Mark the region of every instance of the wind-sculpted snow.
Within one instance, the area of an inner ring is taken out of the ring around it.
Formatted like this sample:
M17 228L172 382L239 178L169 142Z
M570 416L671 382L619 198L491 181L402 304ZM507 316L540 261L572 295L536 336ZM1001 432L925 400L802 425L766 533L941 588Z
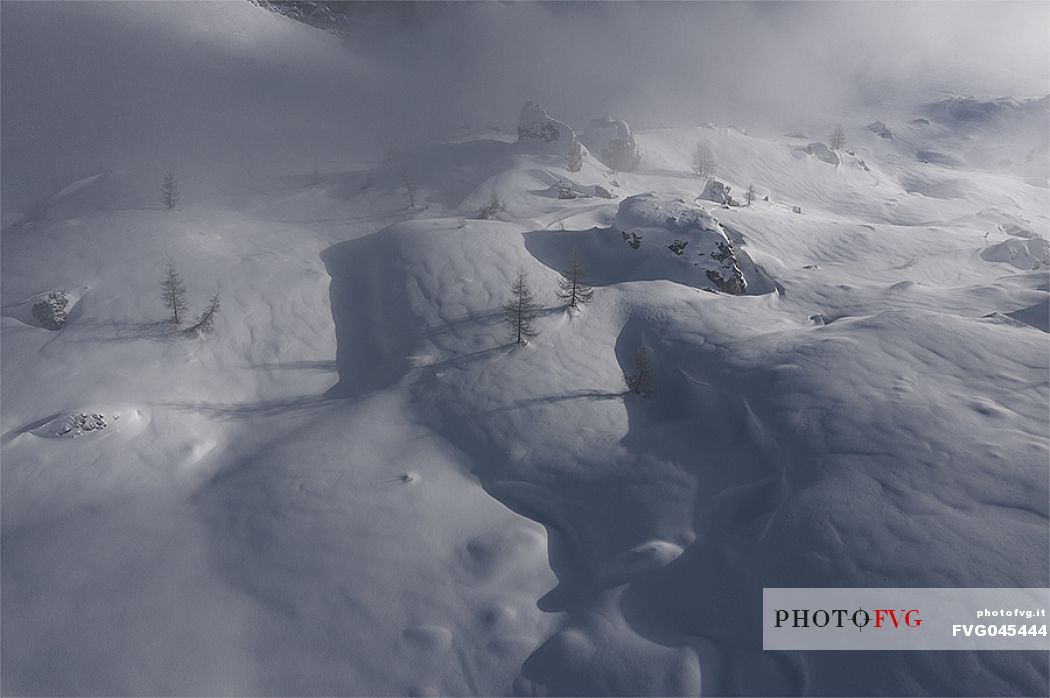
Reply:
M1025 654L972 656L964 669L917 655L853 654L833 658L760 652L756 618L761 586L880 585L960 586L1045 584L1046 470L1046 361L1043 334L1021 325L925 310L881 311L882 298L858 299L857 315L813 328L799 311L813 303L811 293L749 297L711 296L668 282L614 282L597 289L595 302L575 316L552 304L539 323L540 335L524 350L507 347L495 309L512 271L523 264L542 299L552 274L528 259L535 240L566 258L574 247L606 274L605 260L586 244L602 231L527 233L525 249L513 225L469 222L459 229L448 223L396 227L379 235L395 239L415 292L406 312L429 321L415 356L414 400L432 425L469 456L484 487L507 505L547 526L557 587L540 601L540 609L566 613L565 624L522 665L523 676L555 693L689 692L698 684L715 695L779 692L847 693L858 675L881 692L1039 692L1046 679L1046 658ZM641 342L652 347L659 391L649 400L625 394L621 375ZM862 266L871 253L849 256L848 245L825 254ZM897 291L897 306L924 300L914 291ZM966 550L996 551L976 564ZM867 238L871 251L896 243Z
M763 653L758 620L763 586L1046 586L1048 512L1047 187L1021 171L976 169L947 126L876 113L851 125L836 168L799 149L800 141L713 127L647 130L632 135L645 158L634 171L613 172L589 154L572 174L562 151L492 133L396 149L386 163L348 160L314 176L291 165L281 179L182 176L183 200L171 212L158 207L159 173L128 169L79 180L2 236L3 690L10 694L355 695L1047 695L1048 659L1039 653ZM208 337L188 337L165 323L158 282L169 257L179 266L195 309L220 292L223 311ZM720 183L759 194L750 205L720 207L696 202L707 182L691 172L691 153L701 139L714 151ZM509 344L502 308L520 268L537 299L536 336L523 348ZM574 255L588 270L594 300L572 311L554 293ZM647 398L628 393L624 377L642 345L651 355L655 389ZM62 328L46 329L31 308L60 290L68 296ZM918 150L965 154L951 163L917 161ZM1003 144L976 127L972 146L999 152ZM878 116L894 131L890 139L862 127ZM475 218L495 200L501 205L489 221Z

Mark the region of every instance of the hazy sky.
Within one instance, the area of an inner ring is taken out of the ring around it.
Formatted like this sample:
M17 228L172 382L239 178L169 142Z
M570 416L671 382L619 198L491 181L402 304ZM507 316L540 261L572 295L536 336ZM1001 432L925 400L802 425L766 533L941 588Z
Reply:
M0 3L3 176L5 205L51 182L110 168L172 160L203 165L237 161L244 169L301 167L337 153L376 157L386 142L410 142L447 133L460 126L513 126L523 100L539 99L551 113L579 128L593 117L612 113L639 125L718 123L783 129L854 120L888 119L901 105L933 100L947 92L993 96L1038 96L1048 92L1050 4L1043 2L935 3L443 3L420 6L369 4L353 8L351 29L343 41L242 2L5 2Z
M809 118L827 109L875 108L885 99L934 97L938 90L993 96L1016 95L1041 96L1048 91L1048 4L995 2L753 3L560 3L460 6L427 13L395 35L366 32L351 37L357 48L379 58L431 98L452 94L451 105L485 109L519 101L522 94L533 95L572 122L611 111L630 119L688 123L733 120L758 122Z

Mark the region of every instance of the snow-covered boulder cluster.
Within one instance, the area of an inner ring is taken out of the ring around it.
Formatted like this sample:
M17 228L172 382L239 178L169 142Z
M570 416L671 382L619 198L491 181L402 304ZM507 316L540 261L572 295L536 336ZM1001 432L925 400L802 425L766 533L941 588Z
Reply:
M98 432L107 428L109 424L102 413L94 412L75 412L57 416L33 430L34 435L45 438L77 438L87 433ZM114 420L120 417L115 415Z
M652 193L644 193L622 200L613 222L613 228L621 232L630 247L636 250L646 248L660 249L661 253L680 258L692 264L719 290L733 294L743 294L748 285L739 266L732 244L719 222L704 209L683 198L674 198Z
M567 154L576 136L572 128L566 124L549 116L540 104L528 100L523 106L519 117L518 128L518 143L549 152L561 154Z
M44 298L32 305L32 313L34 317L44 328L52 330L59 330L65 325L67 318L66 308L69 304L69 295L64 291L54 291L48 293Z
M518 143L542 152L568 155L574 143L582 144L590 153L606 166L618 171L633 171L640 162L641 156L636 141L629 125L624 121L608 117L592 119L579 137L570 126L550 116L538 102L526 101L521 110L518 123Z
M594 156L604 164L614 170L628 172L634 170L642 158L630 127L626 122L609 117L592 119L580 136L580 140Z

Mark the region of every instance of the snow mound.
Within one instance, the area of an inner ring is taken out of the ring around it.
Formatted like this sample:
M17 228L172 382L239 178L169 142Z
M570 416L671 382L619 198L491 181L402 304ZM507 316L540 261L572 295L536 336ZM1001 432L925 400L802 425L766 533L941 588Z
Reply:
M741 271L732 245L725 231L715 218L704 209L682 198L669 198L652 192L630 197L621 202L613 222L613 228L618 230L631 248L639 251L644 240L648 249L661 248L660 253L680 258L683 263L689 262L720 290L732 294L742 294L748 285Z
M965 180L959 179L941 179L920 173L906 177L901 183L904 191L921 195L929 198L944 199L961 199L966 198L970 191Z
M1008 263L1017 268L1027 270L1039 269L1050 265L1050 246L1046 240L1041 238L1031 239L1009 239L989 247L981 252L981 257L986 261Z
M82 192L94 186L109 173L103 171L77 180L48 196L30 203L21 213L21 217L16 221L16 225L24 225L33 223L47 218L52 209L62 203L75 198Z
M1005 223L998 226L999 230L1009 235L1022 238L1030 239L1042 237L1039 234L1022 225L1015 223Z
M597 159L607 166L615 170L627 172L634 171L642 158L630 127L626 122L612 117L605 117L591 120L581 135L580 140Z
M549 116L540 104L532 101L526 101L521 110L518 125L518 143L527 145L533 148L560 154L567 154L573 141L576 137L573 129L566 124Z
M1033 229L1036 225L1030 217L997 207L988 207L977 212L976 217L994 224L996 230L1006 235L1028 239L1033 238L1046 238L1047 234Z
M955 155L938 150L924 149L916 151L916 159L924 163L930 163L954 167L962 165L961 159Z
M105 430L108 425L105 416L100 413L86 413L82 412L58 416L43 426L33 431L35 435L48 438L76 438L85 434Z
M28 325L54 331L61 329L66 325L74 308L80 300L81 294L62 289L57 289L39 293L4 309L4 314Z
M666 566L680 557L683 552L683 548L676 544L662 540L652 540L635 547L613 558L606 563L600 574L601 578L607 581L623 583L640 575Z
M105 408L98 407L91 409L76 410L58 414L30 425L22 430L40 438L51 439L75 439L88 435L97 435L105 431L114 431L117 426L130 427L133 431L137 431L136 427L141 427L143 420L142 415L136 410Z

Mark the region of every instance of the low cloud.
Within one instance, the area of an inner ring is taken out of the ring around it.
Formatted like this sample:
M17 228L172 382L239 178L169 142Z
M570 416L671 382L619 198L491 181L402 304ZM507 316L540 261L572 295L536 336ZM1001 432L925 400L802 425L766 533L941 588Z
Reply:
M642 126L731 123L759 129L812 128L850 118L870 120L946 93L1034 96L1047 93L1049 55L1045 34L1050 12L1046 3L526 3L368 3L350 6L348 32L342 40L246 3L123 3L3 2L1 10L4 204L98 168L162 162L235 163L247 170L302 168L335 152L375 158L387 142L408 143L490 124L511 127L524 99L539 99L552 113L578 127L594 116L614 114Z

